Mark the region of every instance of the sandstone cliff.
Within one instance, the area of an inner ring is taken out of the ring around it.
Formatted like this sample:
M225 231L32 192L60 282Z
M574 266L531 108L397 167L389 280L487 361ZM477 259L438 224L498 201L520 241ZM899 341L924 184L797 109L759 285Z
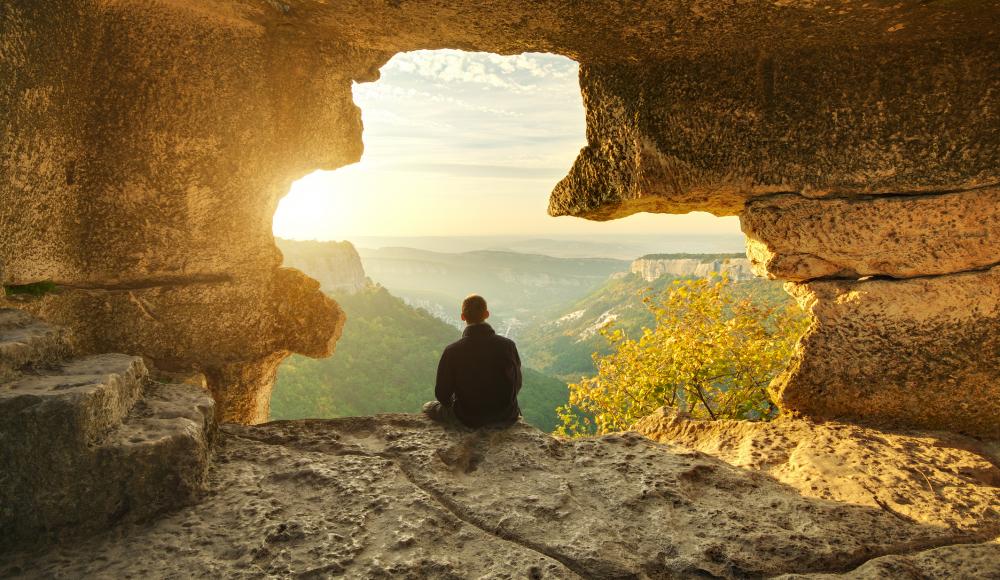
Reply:
M325 292L343 292L354 293L364 288L368 283L360 257L354 246L349 241L337 242L295 241L278 239L277 245L284 257L284 265L298 269L320 282L321 289Z
M633 261L630 266L630 272L640 275L647 282L653 281L665 275L706 277L712 274L726 274L732 281L749 279L754 277L749 260L741 254L729 256L708 258L700 258L696 256L663 254L665 255L647 255Z

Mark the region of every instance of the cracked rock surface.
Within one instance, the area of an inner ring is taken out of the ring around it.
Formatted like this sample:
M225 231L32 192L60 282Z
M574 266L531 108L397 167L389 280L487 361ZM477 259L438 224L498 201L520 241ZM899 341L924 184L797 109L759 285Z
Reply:
M974 551L980 570L989 570L1000 525L996 467L982 455L983 478L941 475L954 468L954 454L977 455L976 451L936 445L934 435L907 439L888 434L869 437L869 452L899 462L919 455L927 477L956 488L929 503L918 495L910 511L852 502L839 496L803 492L803 485L768 471L766 457L759 464L735 465L685 446L653 442L633 432L577 441L560 441L522 423L505 430L472 431L436 425L417 415L384 415L349 419L280 422L251 427L226 426L206 496L200 504L147 524L125 526L81 543L54 548L43 554L13 554L0 561L0 573L40 577L250 577L467 578L734 578L796 574L871 574L857 577L893 577L881 573L896 566L946 570L956 551ZM773 437L774 449L760 448L776 457L792 452L808 463L810 455ZM929 517L933 512L956 513L961 505L982 510L979 518ZM861 477L863 471L847 462L837 477ZM814 484L833 475L813 469Z
M802 281L826 277L858 278L866 276L885 276L900 278L948 274L988 268L1000 261L1000 187L935 195L876 197L872 199L815 199L789 194L761 198L748 203L741 216L741 226L748 237L747 252L756 275L792 281Z
M789 366L770 386L781 409L812 417L878 422L881 426L947 430L992 439L1000 438L1000 287L1000 266L985 271L899 280L870 279L854 281L826 280L800 284L786 284L786 288L813 317L813 324L799 342Z

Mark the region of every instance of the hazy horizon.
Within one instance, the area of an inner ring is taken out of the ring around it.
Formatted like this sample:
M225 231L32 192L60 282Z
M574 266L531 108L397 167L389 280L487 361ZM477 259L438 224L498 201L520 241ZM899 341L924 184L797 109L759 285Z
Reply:
M613 234L609 233L584 236L578 234L474 236L450 235L426 236L351 236L336 240L288 240L293 241L349 241L361 251L385 249L396 247L443 253L460 253L487 250L543 255L562 258L608 258L630 260L649 254L668 253L741 253L745 251L745 237L741 234L680 234L666 235L644 234Z
M578 83L578 65L568 58L547 54L527 54L505 57L485 53L439 50L397 54L382 68L379 82L354 84L354 97L363 114L365 151L361 162L333 171L317 171L297 181L279 206L274 219L274 234L285 239L337 240L360 236L579 236L679 234L740 234L737 217L718 218L701 212L684 215L640 214L606 223L567 217L553 218L546 214L550 190L568 172L581 148L586 145L584 111Z

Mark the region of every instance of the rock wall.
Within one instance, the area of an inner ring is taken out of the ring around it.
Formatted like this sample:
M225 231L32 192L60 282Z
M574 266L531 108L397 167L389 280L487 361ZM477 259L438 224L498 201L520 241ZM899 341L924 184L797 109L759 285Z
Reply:
M801 340L789 368L771 385L784 409L816 417L848 417L891 426L914 426L968 433L991 438L1000 438L1000 402L997 379L1000 374L1000 266L990 270L901 280L819 281L806 284L790 284L790 290L813 316L814 323Z
M349 242L306 242L286 240L278 240L278 246L284 257L284 264L307 273L319 282L323 292L343 292L354 293L364 288L368 283L361 259L355 247Z
M643 280L650 282L666 275L707 277L712 274L724 274L731 280L746 280L754 277L749 260L745 258L723 258L708 260L693 258L679 258L646 256L633 261L630 267L630 272L640 275Z
M3 4L0 67L0 176L0 260L7 285L52 280L65 290L31 307L50 320L73 327L85 351L140 353L161 369L205 371L218 401L239 401L245 411L233 412L223 403L216 408L222 420L251 421L267 416L267 385L222 381L233 364L257 367L263 378L290 352L328 356L343 324L343 314L307 277L279 268L281 260L270 233L272 212L295 178L318 167L335 168L360 158L360 115L351 98L351 79L373 78L375 61L358 58L351 67L343 56L354 51L333 40L302 40L302 33L276 27L257 9L195 3L60 0L46 3L20 1ZM286 66L289 51L308 51L314 56Z
M641 3L508 0L500 7L475 0L383 1L251 0L15 0L0 7L0 256L5 283L56 282L65 290L32 307L46 317L73 326L87 348L140 354L165 370L202 370L209 378L222 419L250 422L266 415L266 395L275 366L288 352L328 355L344 321L339 309L307 278L283 270L270 231L274 208L293 180L312 170L356 162L362 151L360 115L351 98L351 83L376 80L379 67L398 51L447 47L507 53L551 51L579 60L589 140L570 172L553 190L549 213L607 220L640 211L739 214L750 239L749 255L770 276L812 284L816 278L879 276L951 276L997 263L995 187L1000 183L1000 111L994 105L1000 86L1000 6L975 2L893 3L856 0ZM803 363L779 387L786 410L814 413L830 407L798 404L830 393L810 388L824 380ZM911 286L886 284L884 314L871 314L874 328L892 328L891 320L916 319ZM925 389L939 388L951 366L908 365L905 335L881 344L877 355L924 372ZM812 332L843 336L838 355L867 358L872 342L852 341L849 318L818 319ZM976 403L958 391L950 417L934 424L963 429L963 409ZM986 365L966 378L995 396L996 372ZM895 375L869 378L868 391L888 394L902 388ZM802 343L805 362L828 355L816 340ZM830 384L848 384L850 365L831 365ZM922 425L921 415L898 409L892 421ZM993 319L974 305L961 305L972 321ZM847 415L864 419L874 407L855 407ZM961 331L938 339L967 345ZM995 344L996 328L987 326L985 345ZM895 232L893 220L910 225Z
M813 324L802 339L790 366L770 387L784 411L818 417L874 421L878 424L951 430L985 437L1000 438L1000 266L1000 188L985 187L967 190L885 196L814 198L799 194L784 194L756 199L747 203L740 220L748 237L747 252L757 274L790 281L786 287L813 316Z

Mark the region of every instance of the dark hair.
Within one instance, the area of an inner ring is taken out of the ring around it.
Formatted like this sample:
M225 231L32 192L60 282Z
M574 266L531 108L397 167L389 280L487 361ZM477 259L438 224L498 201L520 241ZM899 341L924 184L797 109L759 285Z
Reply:
M466 297L462 304L462 313L467 323L472 324L482 323L485 320L487 311L487 304L484 298L474 294Z

